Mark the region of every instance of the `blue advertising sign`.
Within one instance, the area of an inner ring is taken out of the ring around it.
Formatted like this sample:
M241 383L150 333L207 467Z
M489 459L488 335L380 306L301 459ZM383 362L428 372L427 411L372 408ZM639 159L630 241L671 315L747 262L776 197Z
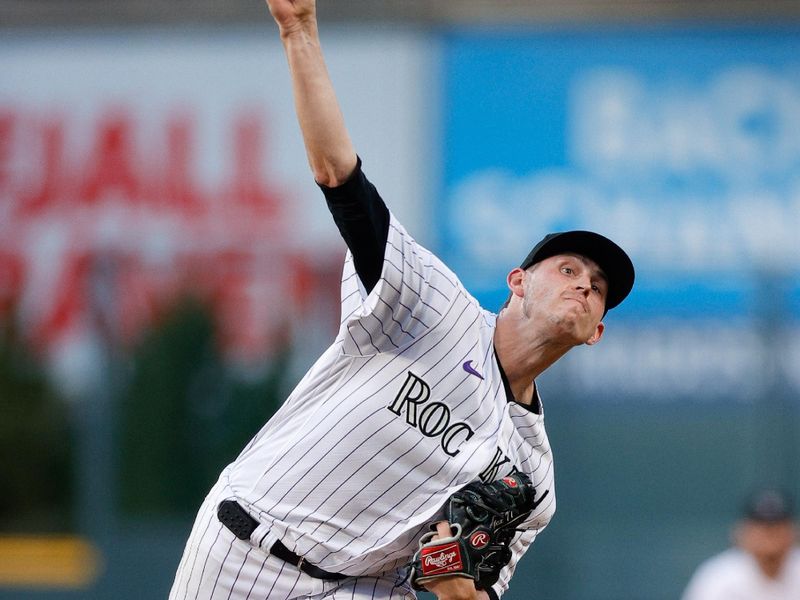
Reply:
M546 232L575 228L599 231L617 241L630 253L637 268L637 284L629 300L614 312L616 320L654 316L713 317L749 316L764 277L793 281L786 299L798 310L800 259L800 33L787 30L765 32L695 28L681 31L656 29L534 33L511 30L460 30L447 35L444 50L444 189L440 197L441 255L485 306L498 307L505 298L504 276Z

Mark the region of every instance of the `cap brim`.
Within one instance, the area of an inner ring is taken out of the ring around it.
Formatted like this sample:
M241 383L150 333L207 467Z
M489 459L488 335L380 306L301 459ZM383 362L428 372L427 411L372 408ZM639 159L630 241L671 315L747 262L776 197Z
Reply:
M608 283L608 291L606 299L606 311L619 305L629 294L634 284L635 274L633 263L624 250L611 240L597 233L586 231L577 230L548 235L529 255L521 267L526 268L542 260L559 254L572 253L584 256L594 261L604 273Z

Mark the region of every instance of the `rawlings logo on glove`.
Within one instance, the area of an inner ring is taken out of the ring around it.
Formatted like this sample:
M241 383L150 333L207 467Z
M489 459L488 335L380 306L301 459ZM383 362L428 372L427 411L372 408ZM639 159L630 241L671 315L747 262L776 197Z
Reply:
M477 549L481 549L485 547L489 543L490 539L489 535L486 532L480 531L473 534L470 538L470 543L473 547Z
M486 589L498 581L500 570L512 559L510 545L518 526L530 515L535 505L535 491L528 476L520 472L488 484L473 482L451 496L445 506L445 514L451 526L451 537L434 539L436 532L428 532L419 539L419 547L411 563L410 578L414 589L423 590L426 582L440 577L461 576L473 579L477 589Z
M438 545L434 547L422 548L421 557L422 570L426 575L430 575L457 572L463 569L460 548L457 543L453 543L444 546Z

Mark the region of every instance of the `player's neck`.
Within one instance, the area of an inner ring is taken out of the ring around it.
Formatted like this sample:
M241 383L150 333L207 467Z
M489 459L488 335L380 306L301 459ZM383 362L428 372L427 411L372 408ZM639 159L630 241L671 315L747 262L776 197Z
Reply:
M780 578L784 560L770 557L771 558L761 558L756 556L755 559L763 575L771 580L776 580Z
M528 330L521 330L520 322L504 311L498 316L494 336L494 345L498 359L506 375L515 398L520 402L524 398L532 397L533 381L567 352L573 345L555 342L542 334L538 336Z

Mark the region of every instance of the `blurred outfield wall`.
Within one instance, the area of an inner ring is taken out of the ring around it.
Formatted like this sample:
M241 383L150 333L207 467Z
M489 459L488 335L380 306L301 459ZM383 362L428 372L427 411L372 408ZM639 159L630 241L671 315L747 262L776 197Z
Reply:
M329 222L309 171L294 113L287 69L280 42L264 30L172 32L165 30L29 34L4 34L0 95L2 235L0 250L7 288L18 294L27 329L48 347L65 384L80 388L92 379L92 312L102 312L122 341L134 341L157 307L188 286L214 298L232 360L246 367L268 356L284 320L307 318L313 298L314 271L335 268L342 246ZM428 170L423 133L429 125L424 108L432 102L420 84L427 75L427 41L411 34L369 33L354 37L341 32L332 34L331 71L342 89L342 102L351 115L353 137L365 155L365 167L381 183L387 197L398 198L397 212L417 221ZM114 278L97 284L109 290L95 291L89 281Z
M606 335L597 348L576 350L543 376L541 384L556 461L560 513L532 551L529 583L519 597L608 599L678 597L694 565L725 546L742 497L752 486L769 483L800 490L800 234L800 65L800 31L795 27L760 29L694 25L682 27L601 28L531 32L520 28L462 29L446 33L442 61L444 96L441 187L434 198L442 256L486 306L500 306L507 294L501 275L525 256L533 242L552 230L591 229L609 235L629 251L637 268L637 283L629 300L608 315Z
M323 40L342 105L367 173L408 228L441 254L490 309L503 301L503 276L547 230L576 227L598 229L629 247L639 273L634 295L608 318L607 338L595 350L579 349L541 379L549 430L556 457L560 512L528 554L508 596L514 600L664 600L677 597L696 562L723 547L742 492L762 480L800 490L798 396L800 385L800 141L800 33L792 29L638 28L541 32L517 29L428 31L336 26L324 29ZM284 57L272 31L236 28L219 31L138 30L10 33L0 43L0 295L18 300L23 336L47 358L54 380L82 421L80 436L119 425L119 408L132 384L125 376L125 363L165 311L188 290L210 301L227 367L246 379L273 362L285 345L295 349L291 372L295 378L332 337L336 320L335 285L343 250L308 171L294 115ZM75 495L76 531L94 541L102 554L100 577L86 589L47 592L0 587L0 598L165 598L199 495L181 514L122 514L115 493L121 442L108 432L77 452L81 485L92 489ZM98 491L105 516L99 528L84 514ZM214 385L202 399L204 412L214 403ZM191 405L197 390L179 390Z

